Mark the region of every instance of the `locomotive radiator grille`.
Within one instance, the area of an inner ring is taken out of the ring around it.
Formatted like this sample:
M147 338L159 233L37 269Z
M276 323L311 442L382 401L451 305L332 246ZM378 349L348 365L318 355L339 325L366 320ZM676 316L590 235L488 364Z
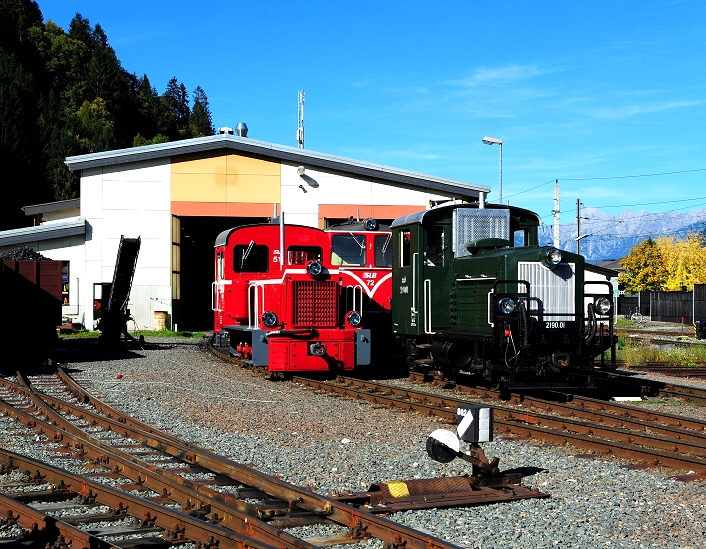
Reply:
M313 281L293 281L292 285L293 295L292 303L293 307L293 324L301 326L335 326L337 322L337 311L336 302L338 284L332 281Z
M530 282L530 314L536 318L541 313L547 316L543 319L551 321L566 321L575 320L575 264L559 264L551 271L539 262L518 262L518 278Z
M489 238L509 239L510 215L508 210L475 209L469 208L459 208L454 210L453 225L453 232L455 236L453 244L453 251L456 258L471 255L465 246L469 242Z

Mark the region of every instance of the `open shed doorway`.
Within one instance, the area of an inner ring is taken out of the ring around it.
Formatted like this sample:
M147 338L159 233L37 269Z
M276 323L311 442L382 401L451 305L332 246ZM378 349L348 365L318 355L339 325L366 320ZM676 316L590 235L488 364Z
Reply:
M178 217L174 227L179 236L173 235L173 252L178 258L173 264L173 312L173 322L177 324L179 330L198 331L208 331L213 329L213 316L211 300L211 285L214 279L214 245L216 238L222 231L235 227L269 222L269 218L195 217Z

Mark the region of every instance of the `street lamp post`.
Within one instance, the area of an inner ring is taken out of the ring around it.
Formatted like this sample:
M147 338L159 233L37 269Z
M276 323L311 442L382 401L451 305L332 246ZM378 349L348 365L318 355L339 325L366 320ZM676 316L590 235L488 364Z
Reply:
M502 205L502 148L503 142L501 139L490 137L484 137L482 140L483 143L488 145L499 144L499 201Z

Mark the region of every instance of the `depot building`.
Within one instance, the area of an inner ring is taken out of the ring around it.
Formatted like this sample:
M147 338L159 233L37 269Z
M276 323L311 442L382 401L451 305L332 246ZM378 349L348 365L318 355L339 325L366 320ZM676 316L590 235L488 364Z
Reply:
M51 259L63 261L63 316L90 329L94 326L94 297L100 297L100 283L111 283L121 236L142 239L128 306L136 322L127 328L153 330L155 317L166 311L168 328L183 330L207 330L212 328L211 286L214 268L213 249L216 236L228 228L257 223L267 223L283 214L285 223L324 228L350 218L374 218L383 223L448 200L479 201L491 190L487 187L251 139L239 135L222 134L207 137L71 157L65 163L80 181L80 199L24 207L25 214L34 218L34 226L0 232L0 253L28 246Z

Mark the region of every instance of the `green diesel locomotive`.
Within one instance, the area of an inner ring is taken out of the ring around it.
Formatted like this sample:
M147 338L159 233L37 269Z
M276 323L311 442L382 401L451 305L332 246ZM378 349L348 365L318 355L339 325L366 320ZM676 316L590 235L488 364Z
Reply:
M584 278L584 260L582 256L538 244L539 217L533 212L515 207L493 204L483 205L462 203L443 206L396 219L392 225L394 249L392 287L392 332L400 343L410 370L440 371L446 375L464 372L481 375L491 385L509 388L591 386L595 359L600 356L604 367L614 368L616 338L614 334L612 288L608 282L587 282Z

